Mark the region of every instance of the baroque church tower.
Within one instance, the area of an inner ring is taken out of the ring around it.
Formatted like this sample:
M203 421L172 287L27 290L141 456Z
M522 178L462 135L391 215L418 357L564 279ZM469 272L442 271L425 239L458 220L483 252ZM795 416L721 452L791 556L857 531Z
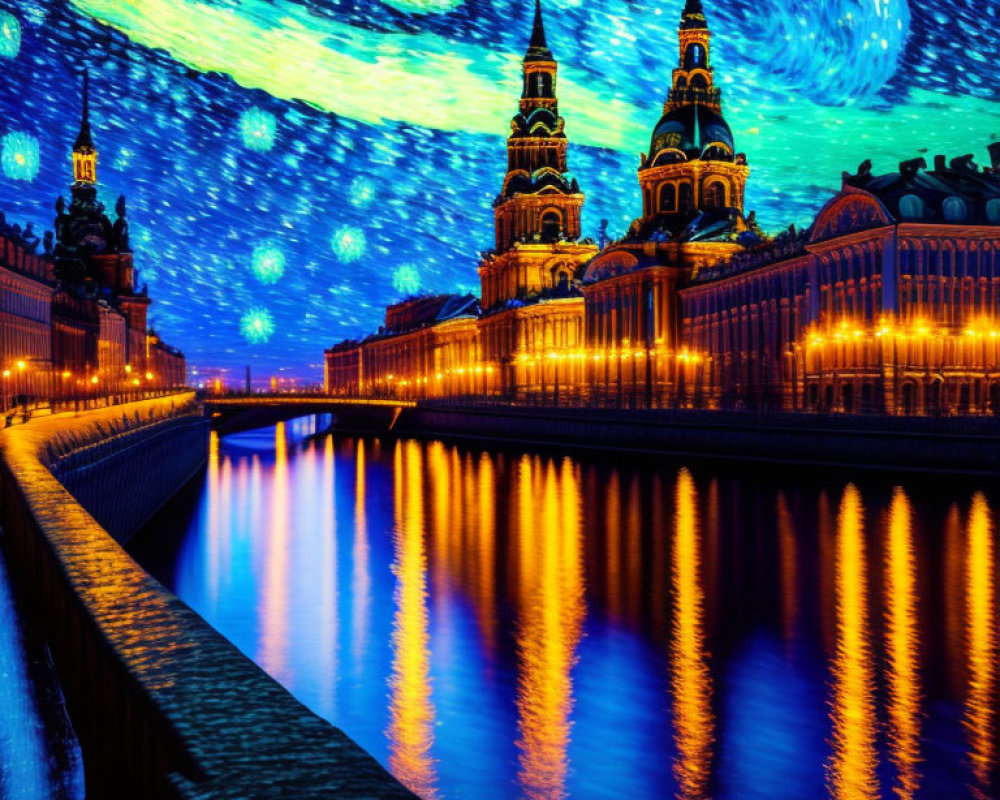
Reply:
M508 166L501 193L495 203L496 245L498 253L508 249L515 241L554 241L579 239L581 231L580 215L584 199L575 180L568 175L567 162L568 141L564 131L564 119L559 115L557 92L557 64L547 44L540 2L536 0L533 30L522 68L523 86L518 112L511 122L511 132L507 141Z
M744 155L736 154L732 133L722 114L721 91L714 85L714 70L711 63L711 35L700 0L686 0L679 29L679 62L672 74L672 84L661 117L652 134L649 153L642 155L639 171L644 213L638 222L639 233L666 231L675 236L683 231L694 218L703 212L716 215L727 210L742 223L745 186L749 172Z
M568 141L559 111L557 93L558 66L548 45L540 0L535 0L533 28L522 66L522 88L518 111L512 120L507 141L507 168L500 193L494 202L495 250L484 255L479 267L484 315L480 328L484 358L501 375L498 391L503 393L548 379L544 375L526 372L526 365L545 357L558 360L560 352L581 347L583 303L580 287L583 266L598 250L594 244L581 241L581 213L584 197L567 167ZM521 364L521 375L515 374L515 363Z

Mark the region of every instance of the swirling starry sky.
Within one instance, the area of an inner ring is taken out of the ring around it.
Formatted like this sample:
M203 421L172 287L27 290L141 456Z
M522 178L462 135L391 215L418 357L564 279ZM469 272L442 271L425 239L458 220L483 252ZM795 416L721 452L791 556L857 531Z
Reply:
M110 210L119 193L126 193L137 264L153 298L152 322L202 372L222 368L238 375L248 363L258 377L278 372L318 381L324 346L377 328L386 304L412 292L477 291L476 253L492 245L492 202L505 170L504 138L519 92L519 64L530 28L531 0L80 0L0 0L0 206L9 221L50 228L54 199L70 182L69 150L79 125L79 68L91 69L92 110L102 196ZM752 168L747 203L769 231L807 222L840 183L840 173L870 157L883 172L916 155L973 153L984 163L987 144L1000 134L1000 90L993 56L1000 45L1000 5L973 0L704 0L715 39L713 57L728 120ZM548 39L561 64L560 101L571 143L570 166L587 195L583 229L592 236L606 217L612 233L623 232L640 207L635 170L663 101L676 58L676 27L684 0L546 0Z

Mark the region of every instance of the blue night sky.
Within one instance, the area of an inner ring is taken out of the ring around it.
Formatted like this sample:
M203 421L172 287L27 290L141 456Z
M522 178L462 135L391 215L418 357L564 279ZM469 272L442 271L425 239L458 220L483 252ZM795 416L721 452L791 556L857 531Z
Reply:
M247 363L259 378L279 371L319 381L323 347L377 328L385 305L413 292L478 291L477 252L492 245L492 203L505 169L504 140L519 92L519 63L530 29L530 0L151 0L0 0L0 208L11 222L51 228L53 202L72 179L69 151L79 123L79 67L91 68L93 120L102 195L109 210L120 192L127 195L136 262L154 300L151 322L201 370L226 368L238 378ZM839 185L839 175L869 157L882 172L918 155L973 153L985 163L987 144L1000 134L1000 90L995 79L1000 7L972 0L704 0L714 38L713 60L727 118L752 170L747 202L767 231L805 223ZM560 102L571 144L570 167L588 196L583 230L592 237L605 217L613 234L623 233L640 207L635 171L662 105L676 59L676 29L684 0L546 0L548 38L561 66Z

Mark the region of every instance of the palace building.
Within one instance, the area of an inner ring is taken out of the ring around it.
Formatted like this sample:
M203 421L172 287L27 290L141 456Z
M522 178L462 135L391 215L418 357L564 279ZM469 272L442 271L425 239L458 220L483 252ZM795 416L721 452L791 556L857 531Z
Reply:
M151 301L145 288L138 290L129 238L124 195L118 199L112 224L97 196L97 157L89 119L89 81L85 72L81 126L72 150L73 179L68 207L62 196L57 199L54 232L44 234L44 254L37 254L38 237L0 223L0 309L3 333L0 344L3 369L5 406L19 394L36 398L184 385L186 368L183 353L162 343L154 331L147 331L147 312Z
M461 326L430 314L440 298L411 300L401 306L429 309L406 325L387 323L380 335L327 350L327 390L338 394L418 397L498 395L509 399L635 407L741 408L762 411L911 414L1000 413L1000 142L990 146L991 167L979 168L970 157L905 160L893 174L876 176L867 162L843 178L842 189L823 207L810 227L766 237L743 206L749 167L727 124L711 59L712 38L701 0L686 0L678 31L678 59L665 105L638 167L643 209L623 238L602 248L579 240L582 194L566 168L567 141L556 98L556 63L547 46L538 0L525 64L522 97L508 137L508 172L495 205L496 243L478 266L483 293L479 310L467 303Z

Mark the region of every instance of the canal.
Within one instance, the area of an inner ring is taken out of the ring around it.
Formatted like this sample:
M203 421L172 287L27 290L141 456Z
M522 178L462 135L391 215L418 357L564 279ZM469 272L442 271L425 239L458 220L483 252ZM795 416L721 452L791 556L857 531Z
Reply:
M208 467L131 545L140 562L309 707L344 730L423 798L805 798L990 798L998 794L998 534L999 491L988 479L948 479L749 466L692 464L622 456L568 456L414 441L383 441L322 433L322 420L307 418L212 441Z

